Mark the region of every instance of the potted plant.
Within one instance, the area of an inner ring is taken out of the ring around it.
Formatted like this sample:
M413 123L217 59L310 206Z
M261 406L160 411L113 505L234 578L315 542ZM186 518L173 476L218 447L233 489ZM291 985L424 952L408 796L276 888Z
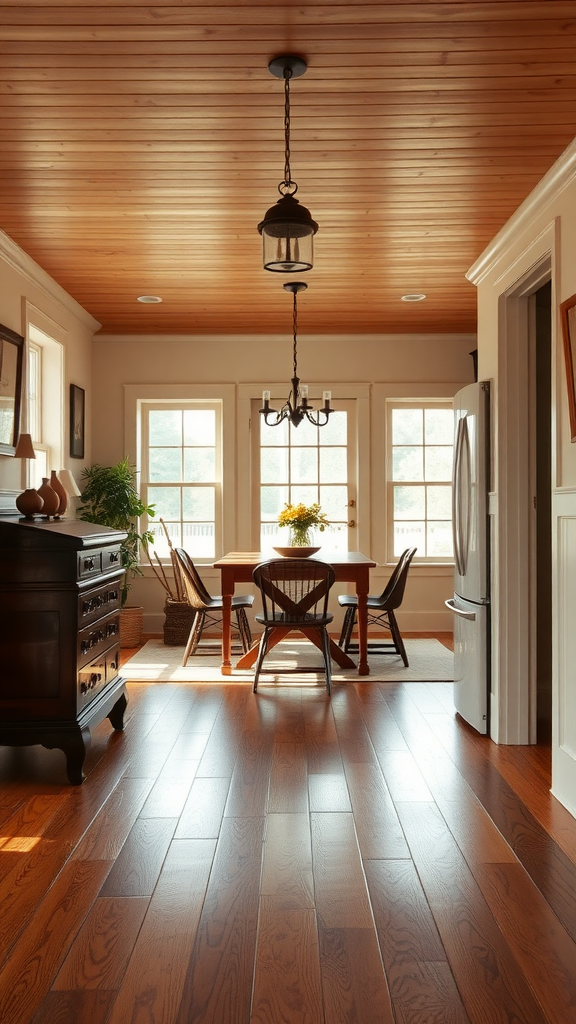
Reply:
M154 508L142 502L136 488L135 468L130 465L127 456L111 468L96 464L82 472L83 486L78 513L78 519L126 532L128 536L121 546L122 565L125 569L120 596L121 613L120 618L121 646L126 647L138 646L141 642L143 625L143 608L125 605L134 575L143 575L139 562L139 547L153 542L153 534L149 531L138 533L138 520L142 515L155 516Z

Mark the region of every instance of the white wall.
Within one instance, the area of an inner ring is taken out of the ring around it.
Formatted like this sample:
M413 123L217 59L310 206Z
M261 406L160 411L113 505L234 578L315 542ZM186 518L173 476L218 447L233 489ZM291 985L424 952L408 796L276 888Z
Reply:
M62 345L64 354L63 394L64 398L63 464L47 467L51 469L69 468L78 479L82 466L91 464L90 437L88 435L84 461L69 458L68 396L70 383L75 383L86 390L87 403L90 410L91 370L91 351L92 337L99 324L5 234L0 231L0 323L26 338L28 325L32 323ZM0 454L0 507L12 508L14 500L26 484L22 460Z
M263 388L284 381L287 395L292 368L292 339L284 335L264 338L238 337L96 336L93 347L93 460L108 465L128 454L134 461L137 453L124 421L124 385L234 385L237 457L240 466L249 447L249 413L245 395L260 396ZM370 505L364 516L372 522L369 530L362 523L362 549L380 563L386 561L381 539L385 521L384 456L385 397L451 397L462 386L473 379L473 364L469 352L477 346L475 336L431 336L313 337L299 335L299 368L304 381L324 384L342 397L352 397L360 389L368 395L369 410L360 444L360 460L370 467ZM399 621L403 630L452 630L452 619L443 602L452 595L453 566L412 567ZM145 605L145 630L159 633L162 629L164 592L150 570L144 579L136 579L129 601ZM249 533L249 509L238 499L237 534L231 540L231 550L247 546L241 542ZM373 593L383 589L391 568L381 564L370 581ZM218 572L202 569L202 575L212 593L219 590Z
M576 291L576 139L473 267L468 276L478 287L478 349L480 378L493 380L493 493L491 497L493 544L492 584L494 623L492 726L494 738L501 742L522 743L533 741L534 693L527 684L533 646L530 613L530 588L536 585L531 577L526 537L530 530L530 494L524 469L529 455L524 427L527 413L526 292L536 287L543 276L551 276L553 317L552 472L553 623L553 793L576 814L576 687L573 680L576 651L576 448L570 439L565 368L557 306Z

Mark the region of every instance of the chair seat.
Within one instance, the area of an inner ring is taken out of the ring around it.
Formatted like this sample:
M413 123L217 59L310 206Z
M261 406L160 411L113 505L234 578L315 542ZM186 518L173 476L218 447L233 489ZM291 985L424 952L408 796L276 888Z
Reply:
M238 595L232 597L231 607L232 609L252 607L254 600L254 595ZM206 603L207 610L222 610L223 604L223 599L222 595L216 595L209 600L211 601Z
M338 600L341 607L352 608L357 608L358 602L357 595L339 595ZM367 608L378 609L384 607L385 601L384 603L381 596L374 596L368 595L367 600Z

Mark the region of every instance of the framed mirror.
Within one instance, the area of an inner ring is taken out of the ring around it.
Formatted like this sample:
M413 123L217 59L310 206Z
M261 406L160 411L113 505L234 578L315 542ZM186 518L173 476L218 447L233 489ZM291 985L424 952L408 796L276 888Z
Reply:
M575 375L576 369L576 293L561 304L560 311L567 381L571 442L576 441L576 379Z
M24 338L0 324L0 454L14 456L19 431L21 402L22 398L22 381L24 342Z

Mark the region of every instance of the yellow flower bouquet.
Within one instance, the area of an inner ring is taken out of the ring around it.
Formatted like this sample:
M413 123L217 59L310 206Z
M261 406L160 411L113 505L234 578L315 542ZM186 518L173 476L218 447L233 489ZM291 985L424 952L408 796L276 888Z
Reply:
M312 542L310 534L310 530L315 526L322 533L330 523L326 516L321 510L320 505L316 503L309 506L300 503L295 505L287 503L279 515L278 520L279 527L290 527L290 542L291 546L303 547L310 546Z

